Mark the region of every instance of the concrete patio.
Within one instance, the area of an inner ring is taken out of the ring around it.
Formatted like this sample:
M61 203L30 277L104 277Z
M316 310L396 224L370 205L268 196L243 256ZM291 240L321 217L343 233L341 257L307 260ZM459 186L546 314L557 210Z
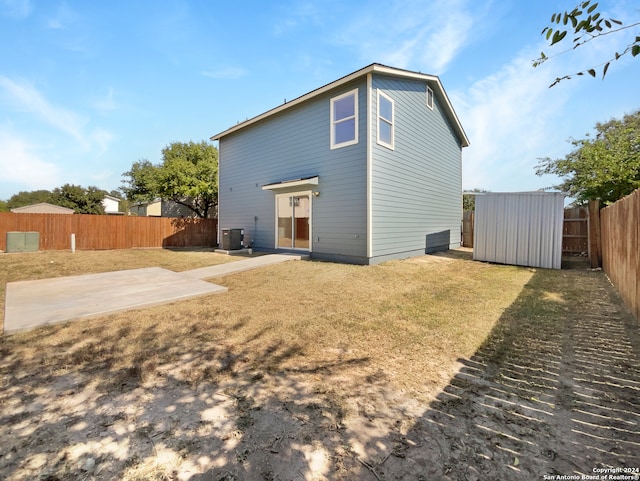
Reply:
M50 324L103 315L131 309L139 309L205 295L224 293L226 288L204 280L293 260L300 260L307 256L291 254L271 254L178 273L157 267L29 281L7 282L5 306L4 333L9 334Z

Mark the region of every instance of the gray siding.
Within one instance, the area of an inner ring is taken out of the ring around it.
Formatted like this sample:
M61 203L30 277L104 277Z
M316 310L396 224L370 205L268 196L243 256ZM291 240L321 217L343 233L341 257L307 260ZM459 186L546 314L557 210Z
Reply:
M245 240L253 239L255 248L269 250L275 248L275 192L262 190L263 185L292 179L319 176L319 185L313 188L321 194L312 198L312 235L311 250L314 257L365 263L367 234L366 217L366 108L366 79L358 81L272 116L267 119L220 138L219 195L219 228L245 228ZM359 144L330 151L330 98L358 87ZM290 190L310 190L304 187Z
M427 234L449 230L451 247L460 246L460 223L462 218L461 145L440 107L441 101L436 94L433 111L426 106L426 82L373 75L372 108L370 113L372 126L372 176L371 180L372 236L372 262L425 253ZM377 144L377 89L380 89L395 101L395 150Z

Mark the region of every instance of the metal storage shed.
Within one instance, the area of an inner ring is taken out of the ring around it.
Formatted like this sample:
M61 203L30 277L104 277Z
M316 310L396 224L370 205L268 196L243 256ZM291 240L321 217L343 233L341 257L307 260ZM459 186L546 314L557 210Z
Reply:
M474 260L526 266L561 269L564 204L564 194L557 192L524 192L522 193L484 193L476 195L474 231Z

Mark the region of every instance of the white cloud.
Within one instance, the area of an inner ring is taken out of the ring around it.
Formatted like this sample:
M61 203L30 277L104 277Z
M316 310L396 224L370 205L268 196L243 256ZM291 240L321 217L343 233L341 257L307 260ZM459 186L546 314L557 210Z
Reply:
M48 125L71 136L82 149L88 151L96 144L103 154L114 136L108 131L101 128L95 128L89 132L87 128L88 121L77 114L67 109L55 106L46 99L37 89L26 83L19 83L0 75L0 94L4 91L8 103L13 105L15 110L19 112L28 112Z
M438 27L432 32L426 40L424 49L421 53L420 63L423 65L430 65L432 74L439 74L445 71L448 65L452 62L459 51L466 43L468 38L468 34L472 29L474 21L468 14L461 12L456 12L454 16L450 16Z
M0 170L2 174L2 183L18 184L22 190L50 189L59 183L60 178L58 169L55 165L40 158L37 147L32 145L24 139L20 138L8 130L0 130L0 150L2 154L0 158Z
M483 188L494 190L526 190L540 187L547 181L534 176L534 169L538 158L550 154L549 144L558 145L557 123L562 119L562 110L569 96L566 88L562 85L549 90L548 86L552 80L551 72L539 75L532 71L531 63L532 51L523 53L496 73L473 83L467 91L452 93L452 100L471 141L471 146L464 151L463 185L464 189Z
M29 16L33 8L31 4L30 0L0 0L0 8L3 14L6 16L14 18L25 18Z
M0 89L6 93L9 101L15 105L17 109L26 111L31 113L50 125L70 135L80 142L84 142L82 131L84 121L78 116L72 112L65 109L54 106L50 103L32 86L25 83L20 84L6 77L0 75Z
M104 129L96 129L89 134L90 139L100 148L100 155L104 154L107 150L109 144L110 144L114 137L111 132Z
M482 13L474 10L476 4L463 0L443 0L427 3L415 0L408 0L380 8L369 8L369 15L360 16L350 24L345 26L343 32L336 36L336 42L358 49L365 62L379 61L396 67L427 71L433 74L443 73L468 41L475 24L482 22Z
M78 17L75 11L71 10L66 3L64 3L57 7L55 16L54 16L49 19L47 24L49 28L54 29L63 29L67 28L70 24L74 23Z
M298 28L310 23L315 25L322 24L327 18L326 14L321 11L320 6L307 2L297 3L285 5L281 7L279 19L274 25L272 31L275 36L279 36L284 35ZM325 7L331 8L331 6L325 5Z
M93 102L93 107L97 110L103 112L113 111L118 108L117 104L115 100L115 96L114 89L110 87L108 91L106 96Z
M245 69L238 67L228 66L215 70L202 72L202 75L213 78L218 79L235 79L240 78L246 75L248 73Z

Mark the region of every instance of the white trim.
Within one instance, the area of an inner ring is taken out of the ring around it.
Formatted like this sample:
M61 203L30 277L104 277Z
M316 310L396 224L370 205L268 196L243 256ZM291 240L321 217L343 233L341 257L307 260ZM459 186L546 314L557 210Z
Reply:
M393 99L379 89L377 89L377 113L376 117L377 141L378 144L387 148L394 150L395 138L395 103ZM388 143L380 139L380 124L381 120L391 126L391 141L392 142ZM390 120L383 117L380 112L380 99L381 97L390 102L391 104L391 113L392 117Z
M301 103L330 91L341 86L371 73L380 73L396 77L414 79L432 83L436 88L446 106L446 112L453 125L454 129L457 133L463 147L469 146L469 141L463 128L438 77L417 72L394 68L375 63L348 75L281 105L241 123L211 137L210 140L219 140L223 137Z
M357 144L358 142L358 133L359 127L358 123L359 119L358 110L358 88L355 89L330 99L330 148L331 150ZM338 101L352 96L354 99L354 115L349 117L335 121L334 116L334 104ZM335 128L338 124L354 119L354 139L338 143L335 142Z
M285 181L269 184L262 186L262 190L276 190L288 188L293 187L297 187L318 185L319 181L319 176L302 179L297 179Z
M299 251L312 252L313 241L312 222L313 217L312 216L313 193L310 189L309 191L304 191L294 192L275 194L274 199L275 204L274 237L274 249L287 249ZM302 196L308 196L309 200L309 248L281 247L278 244L278 198L287 196L285 197Z
M367 258L372 258L372 246L373 239L372 222L373 215L372 210L372 149L372 116L371 107L373 90L372 85L372 75L370 72L367 76L367 117L366 115L367 123L366 127L367 131L366 160L367 172L366 184L367 194L366 204L367 202Z
M426 87L426 106L432 110L434 109L434 93L432 88L428 85Z

